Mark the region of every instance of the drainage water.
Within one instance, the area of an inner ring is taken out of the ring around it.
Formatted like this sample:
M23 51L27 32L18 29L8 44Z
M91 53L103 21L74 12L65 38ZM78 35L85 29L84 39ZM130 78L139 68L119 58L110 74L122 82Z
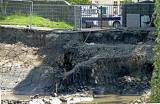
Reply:
M133 95L118 95L111 94L107 95L97 95L94 100L93 102L87 104L103 104L114 103L121 104L124 103L122 104L126 103L125 104L130 102L131 101L135 99L138 99L140 96L135 95L137 96Z
M137 99L141 96L135 95L118 95L112 94L109 94L105 95L95 95L95 97L93 101L91 102L82 102L77 104L99 104L114 103L128 103L133 100L136 99ZM6 93L2 93L2 100L6 100L4 99L11 100L22 100L20 101L25 100L30 100L30 96L28 95L16 95L12 93L8 93L4 92Z

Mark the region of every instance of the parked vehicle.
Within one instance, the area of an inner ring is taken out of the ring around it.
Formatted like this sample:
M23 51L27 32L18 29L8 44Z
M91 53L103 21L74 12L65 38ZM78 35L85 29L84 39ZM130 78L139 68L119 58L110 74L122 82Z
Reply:
M122 25L122 16L117 14L120 14L120 6L108 5L82 5L81 7L82 13L81 11L82 15L82 28L87 28L96 27L98 26L102 28L103 27L108 27L108 26L112 27L112 26L116 28Z
M123 26L122 25L122 15L115 15L114 17L113 15L113 19L115 17L120 17L120 20L114 20L107 22L110 24L108 25L115 28Z
M92 17L97 18L98 16L98 11L99 13L98 9L99 11L98 7L90 5L81 5L81 12L82 18L88 18ZM82 27L86 28L90 28L95 25L98 25L98 23L99 22L95 21L85 20L87 21L82 21Z

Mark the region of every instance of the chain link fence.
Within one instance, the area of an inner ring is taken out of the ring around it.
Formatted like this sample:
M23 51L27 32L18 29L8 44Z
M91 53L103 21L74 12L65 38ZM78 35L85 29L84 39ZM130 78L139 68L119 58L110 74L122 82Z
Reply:
M121 25L121 16L122 18L121 14L122 10L121 12L121 5L111 5L105 4L107 5L81 5L82 22L82 28L104 28L111 27L117 24L114 23L119 23L116 25Z
M154 3L130 3L132 4L114 5L105 4L101 5L94 4L90 5L81 5L82 23L82 27L83 29L88 28L96 29L99 28L103 29L106 28L113 28L130 27L139 28L154 27L152 13L153 15L154 9Z
M154 7L154 3L137 3L133 4L126 4L122 6L122 10L123 10L122 14L123 18L122 21L122 25L125 27L135 27L133 26L138 27L152 27L154 26L153 22L154 18L153 19Z
M54 27L55 24L55 28L60 27L61 28L65 27L62 25L66 25L72 27L77 30L80 26L80 6L76 6L65 3L60 3L60 4L56 2L44 2L36 1L38 2L26 1L11 1L6 3L4 3L0 5L0 24L17 25L35 26L46 27L44 26ZM21 17L25 17L24 20L20 19L21 20L18 20ZM40 21L37 21L37 19L40 19ZM47 25L42 25L44 24L49 24ZM16 18L17 18L18 18L17 21ZM44 18L41 18L42 17ZM40 23L37 23L38 22Z
M0 6L1 11L0 12L0 24L4 24L15 25L15 24L18 25L31 25L32 21L31 23L32 19L32 2L30 1L23 1L19 2L18 0L18 2L14 1L15 2L2 2ZM16 17L20 16L20 15L24 16L29 17L27 21L20 21L16 20ZM13 21L12 22L13 17L15 20ZM7 20L4 19L6 18Z
M149 22L153 21L152 16L152 15L154 11L154 4L150 3L136 3L132 4L116 5L110 5L106 4L100 5L95 4L85 5L71 5L65 2L54 2L38 1L34 2L30 1L8 1L10 2L1 3L0 8L1 9L0 14L0 24L18 25L35 26L45 27L64 28L63 26L66 25L74 28L71 28L77 30L92 28L92 29L107 28L112 28L110 27L118 28L123 26L124 27L143 27L145 26L147 22ZM24 16L27 18L23 20L16 20L16 16L20 18L20 16ZM40 21L37 21L37 17L34 16L36 16L43 17L44 19L40 18L39 17ZM14 21L10 20L14 17ZM45 24L47 25L42 25Z

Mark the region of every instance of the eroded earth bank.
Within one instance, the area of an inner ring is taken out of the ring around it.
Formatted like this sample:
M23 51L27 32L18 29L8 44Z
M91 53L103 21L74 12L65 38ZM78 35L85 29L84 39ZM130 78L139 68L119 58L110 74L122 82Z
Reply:
M65 30L31 30L24 28L18 28L0 27L0 79L0 86L2 91L10 91L16 94L35 94L48 95L52 94L58 90L58 93L65 93L88 92L92 94L141 94L146 90L150 88L150 84L151 76L153 69L154 53L152 49L156 43L155 42L155 38L156 36L152 34L153 30L132 30L128 29L116 30L110 30L92 31L88 32L86 31L80 32Z

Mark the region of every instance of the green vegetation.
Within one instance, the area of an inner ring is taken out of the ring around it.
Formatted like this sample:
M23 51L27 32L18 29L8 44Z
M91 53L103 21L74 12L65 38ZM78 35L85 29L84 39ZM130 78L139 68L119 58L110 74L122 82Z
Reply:
M157 0L155 4L155 5L154 20L155 18L154 22L158 30L158 36L156 40L158 43L157 47L156 45L154 49L154 50L156 53L155 61L154 64L155 68L153 74L152 73L151 88L152 86L151 91L150 102L155 103L159 103L160 101L160 0Z
M65 0L68 2L72 4L86 4L90 3L90 0Z
M133 3L132 0L124 0L124 4Z
M73 26L70 25L64 22L56 22L52 21L49 19L44 18L39 16L33 15L32 18L32 25L40 27L45 27L60 28L64 28L73 29ZM12 16L8 16L6 17L0 16L0 24L11 25L29 25L30 23L30 16L14 15L10 15Z

